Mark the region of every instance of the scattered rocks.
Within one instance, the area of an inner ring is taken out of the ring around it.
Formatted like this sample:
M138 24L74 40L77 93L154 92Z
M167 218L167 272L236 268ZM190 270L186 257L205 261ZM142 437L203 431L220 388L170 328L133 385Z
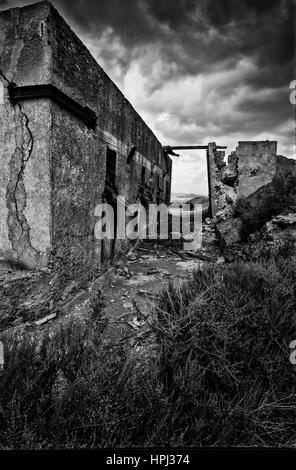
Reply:
M63 299L61 300L65 300L68 296L74 289L77 285L77 282L76 281L72 281L65 289L63 294L61 298Z
M177 266L184 270L191 272L192 271L200 268L205 264L201 261L199 262L197 261L192 260L188 261L182 261L177 263Z
M128 309L128 308L132 309L134 306L132 302L127 302L123 303L123 308Z

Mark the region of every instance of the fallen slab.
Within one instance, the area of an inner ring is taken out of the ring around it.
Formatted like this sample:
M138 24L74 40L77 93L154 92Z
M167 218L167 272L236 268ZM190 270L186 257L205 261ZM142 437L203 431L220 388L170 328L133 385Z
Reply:
M35 321L35 325L40 326L50 321L55 318L56 318L57 314L56 313L52 313L54 314L51 314L39 320Z

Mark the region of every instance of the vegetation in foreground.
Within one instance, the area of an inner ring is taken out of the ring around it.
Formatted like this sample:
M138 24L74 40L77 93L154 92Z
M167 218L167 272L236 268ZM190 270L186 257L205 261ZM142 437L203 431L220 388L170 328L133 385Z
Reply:
M162 295L152 325L154 331L153 340L145 346L132 349L121 344L110 344L104 335L104 326L99 309L89 323L77 319L69 321L41 340L37 337L14 338L6 346L5 372L0 381L0 446L9 449L124 447L129 446L294 446L296 442L295 428L296 418L296 368L289 361L289 344L296 336L294 321L296 306L296 258L208 267L195 273L191 281L178 290L172 286Z

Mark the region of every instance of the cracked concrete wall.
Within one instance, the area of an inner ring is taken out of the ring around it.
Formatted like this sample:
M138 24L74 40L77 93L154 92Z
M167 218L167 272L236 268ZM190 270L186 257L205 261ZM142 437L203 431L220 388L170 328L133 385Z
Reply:
M42 267L46 265L50 241L50 167L49 141L50 125L49 103L43 100L20 103L13 105L9 99L8 87L13 81L19 85L39 84L48 79L50 73L49 64L50 51L43 47L38 28L41 19L45 19L48 14L49 10L47 5L41 4L34 8L9 10L0 14L0 156L0 257L16 259L31 267ZM37 13L32 16L33 9Z
M161 145L153 133L94 59L86 48L48 1L0 13L0 85L0 122L1 126L0 157L0 213L1 217L0 238L0 256L9 256L20 260L33 267L58 263L76 272L83 270L90 272L100 265L101 247L94 237L95 218L93 209L101 202L105 183L107 147L117 152L116 184L120 195L125 197L128 203L136 202L142 180L142 166L147 169L146 184L152 174L151 190L160 181L160 187L152 192L152 201L169 201L171 178L171 161L164 153ZM21 86L27 85L52 84L83 106L91 108L97 114L97 127L90 130L85 123L61 106L48 99L24 100L13 106L9 99L7 86L12 83ZM136 151L131 163L127 165L127 157L134 146ZM120 250L124 244L118 240L116 250Z
M171 160L166 157L159 141L124 96L91 55L84 45L54 8L52 8L49 20L52 55L52 75L51 82L58 88L81 104L95 111L97 118L97 127L93 130L89 130L78 119L56 106L52 106L53 128L53 144L52 148L53 168L53 246L61 258L67 258L72 270L76 264L89 270L99 265L101 256L101 243L94 239L94 227L97 220L94 216L94 209L102 200L102 193L105 185L107 148L115 151L117 156L116 169L116 185L120 196L125 197L127 203L136 202L139 192L139 186L142 182L142 167L146 167L146 183L152 171L153 179L152 187L156 187L159 174L161 183L160 194L152 190L152 200L166 200L167 180L170 192L171 172ZM117 253L128 244L118 239L114 245ZM136 151L131 163L127 165L127 156L135 145Z

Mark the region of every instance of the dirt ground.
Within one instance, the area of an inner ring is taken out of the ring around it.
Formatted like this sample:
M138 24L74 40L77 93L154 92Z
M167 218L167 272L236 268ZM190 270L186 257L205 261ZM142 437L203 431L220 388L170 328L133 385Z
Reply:
M219 257L219 251L214 242L214 235L209 226L203 225L203 245L201 249L195 252L184 252L181 244L143 242L128 254L103 267L102 271L95 280L84 284L77 279L60 278L56 273L48 271L38 272L24 270L21 266L0 262L0 335L9 331L26 331L43 330L58 324L71 316L76 316L82 317L90 314L93 299L101 292L104 306L103 314L108 321L107 335L119 339L131 338L131 342L145 334L149 328L149 319L154 310L155 303L162 290L167 286L169 282L178 285L190 278L193 270L202 267L207 263L216 262Z

